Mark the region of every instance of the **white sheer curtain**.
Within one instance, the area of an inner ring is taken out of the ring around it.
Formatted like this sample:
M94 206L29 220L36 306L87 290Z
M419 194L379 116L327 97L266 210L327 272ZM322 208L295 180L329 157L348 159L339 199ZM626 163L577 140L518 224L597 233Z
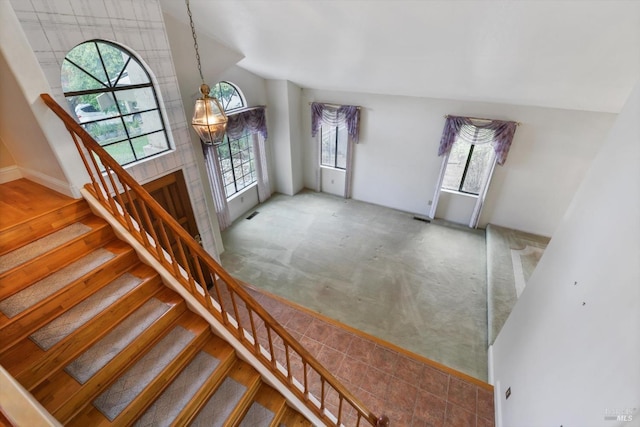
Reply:
M345 175L344 198L351 198L352 180L352 174L353 166L352 168L353 156L353 141L350 135L347 143L346 164Z
M252 138L254 155L257 178L258 198L261 203L267 200L271 196L271 192L268 169L266 147L264 136L258 133L253 133Z
M226 197L222 175L216 146L208 145L203 145L204 155L206 168L214 200L215 208L219 226L221 231L225 229L231 225L230 215Z

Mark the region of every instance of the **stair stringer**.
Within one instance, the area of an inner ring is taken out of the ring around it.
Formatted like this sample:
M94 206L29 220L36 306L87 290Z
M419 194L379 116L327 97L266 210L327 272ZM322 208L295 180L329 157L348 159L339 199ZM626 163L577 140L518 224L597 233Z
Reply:
M316 426L327 425L313 412L257 358L217 319L188 291L176 280L172 273L156 260L154 256L127 231L109 211L105 209L95 197L83 187L81 193L95 215L105 220L112 228L117 237L130 245L138 255L140 260L157 271L165 285L175 291L183 298L190 309L209 323L214 334L218 335L234 348L238 357L251 365L260 375L265 382L282 394L289 404ZM310 394L309 399L320 408L320 402ZM336 420L335 416L325 409L325 415L331 419ZM286 371L278 362L278 367L286 376ZM248 340L253 341L253 337L245 331ZM260 347L266 356L270 357L268 352L264 348ZM205 291L198 285L196 285L203 296ZM303 387L300 383L294 380L301 391ZM217 302L212 299L213 305L218 306ZM232 318L228 319L233 322Z

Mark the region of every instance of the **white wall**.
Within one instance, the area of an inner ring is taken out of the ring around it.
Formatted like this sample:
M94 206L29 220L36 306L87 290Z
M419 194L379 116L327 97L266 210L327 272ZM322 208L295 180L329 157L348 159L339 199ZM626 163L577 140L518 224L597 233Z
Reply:
M468 225L478 199L476 196L464 194L441 191L438 201L435 217L460 224Z
M345 186L346 172L341 170L330 168L320 167L321 183L321 191L343 197L345 190Z
M480 228L490 223L548 236L552 235L596 152L615 119L614 114L437 99L405 97L303 89L302 101L305 187L315 188L315 143L310 135L310 108L308 103L312 101L359 105L363 107L361 111L361 139L354 149L353 198L422 215L428 215L442 160L436 154L443 128L446 114L463 115L518 121L522 123L516 132L514 142L505 166L497 166L480 221Z
M640 422L640 169L640 87L639 83L596 157L522 295L493 345L493 369L503 426L639 426ZM633 423L604 421L605 410L621 410L636 407ZM509 400L505 400L504 393L509 386L513 392Z
M287 81L287 87L289 107L289 128L292 162L292 179L293 193L295 194L304 188L304 171L302 139L301 109L302 103L302 89L289 81Z
M53 118L39 97L42 92L51 93L50 87L25 34L16 14L8 1L1 1L0 6L0 90L0 134L7 148L12 154L20 171L20 175L72 197L80 197L79 189L87 176L73 143L64 145L61 141L69 141L68 133L56 117L53 126L45 126ZM61 160L66 158L78 162L63 166Z
M231 198L228 202L229 211L231 222L245 215L250 210L251 210L257 206L259 202L257 186L255 185Z
M289 195L294 195L304 187L303 170L303 150L301 146L301 132L300 117L301 89L292 83L284 80L266 80L268 106L269 110L268 117L269 145L271 152L271 170L273 174L273 181L272 190Z

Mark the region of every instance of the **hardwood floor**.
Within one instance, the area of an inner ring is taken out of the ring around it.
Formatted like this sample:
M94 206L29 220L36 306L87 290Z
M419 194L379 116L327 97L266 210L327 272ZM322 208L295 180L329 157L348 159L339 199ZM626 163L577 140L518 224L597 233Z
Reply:
M0 231L20 223L26 218L31 218L39 215L62 207L74 201L74 199L55 192L45 187L23 178L5 183L0 185ZM34 200L38 200L38 203L33 203Z

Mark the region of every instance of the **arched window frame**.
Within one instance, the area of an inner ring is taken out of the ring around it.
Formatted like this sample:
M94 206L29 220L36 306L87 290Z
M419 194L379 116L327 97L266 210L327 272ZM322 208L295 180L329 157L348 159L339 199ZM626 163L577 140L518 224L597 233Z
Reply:
M216 97L220 103L225 113L230 113L245 108L247 104L243 93L236 85L228 81L220 81L213 86L210 91L210 96Z
M62 87L72 112L80 124L123 166L135 163L171 150L171 140L167 130L165 115L161 108L161 101L154 83L151 73L135 53L118 44L103 39L92 39L79 44L68 52L62 65ZM88 44L94 44L99 64L97 70L102 72L102 79L71 58L75 49ZM123 65L117 75L110 73L103 57L106 53L100 49L100 45L116 49L124 54ZM71 67L67 70L78 72L90 77L94 87L86 88L69 88L64 67ZM125 95L127 90L131 94L136 90L149 90L147 98L154 102L141 109L136 109L137 100L122 100L117 94ZM84 120L79 116L78 108L85 103L76 101L77 97L97 95L93 103L86 103L89 107L93 107L93 114L100 113ZM94 105L101 94L107 94L107 98L112 100L111 112L105 112L96 109ZM123 82L134 70L138 73L137 77L144 76L144 81L133 83ZM117 134L112 138L105 137L105 128L116 129L110 134ZM128 69L133 60L133 69ZM143 125L147 117L147 126Z

